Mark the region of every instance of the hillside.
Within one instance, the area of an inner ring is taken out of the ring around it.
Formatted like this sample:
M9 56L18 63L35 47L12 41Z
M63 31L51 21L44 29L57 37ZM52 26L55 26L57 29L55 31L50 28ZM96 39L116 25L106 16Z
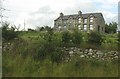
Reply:
M118 75L118 56L117 45L118 43L117 38L118 40L117 34L106 34L102 35L102 37L103 41L99 44L101 45L95 44L94 45L95 41L91 44L92 43L88 43L88 39L90 35L90 34L75 32L71 33L64 33L48 31L48 32L43 31L41 32L28 31L26 32L20 32L17 38L7 41L3 43L3 76L8 76L19 77L17 76L24 77L30 76L43 77L117 77ZM71 39L76 41L70 41Z

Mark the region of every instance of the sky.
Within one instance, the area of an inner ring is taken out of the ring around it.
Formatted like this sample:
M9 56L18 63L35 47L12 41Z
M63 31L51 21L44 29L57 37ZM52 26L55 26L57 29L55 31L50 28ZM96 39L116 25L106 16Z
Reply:
M113 21L118 23L118 1L120 1L120 0L3 0L3 2L2 6L10 11L3 11L3 15L9 17L7 18L2 18L7 21L8 21L12 24L16 25L17 26L21 25L21 29L22 27L23 29L24 21L26 26L25 28L31 28L35 29L38 26L43 26L47 25L53 27L54 25L54 21L58 16L59 18L59 13L61 12L65 15L76 14L79 12L77 11L82 11L83 15L85 13L90 13L101 12L103 15L106 23L108 23L113 22Z

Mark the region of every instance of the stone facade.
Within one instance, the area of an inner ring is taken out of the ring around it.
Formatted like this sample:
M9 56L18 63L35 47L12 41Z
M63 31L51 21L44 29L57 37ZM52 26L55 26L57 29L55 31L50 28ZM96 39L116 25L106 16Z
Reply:
M54 30L59 31L69 30L78 29L78 30L88 32L93 31L97 31L103 33L105 32L105 21L103 16L102 13L92 13L82 14L82 12L80 11L78 11L78 14L70 15L65 15L62 13L60 13L60 16L56 19L54 21Z

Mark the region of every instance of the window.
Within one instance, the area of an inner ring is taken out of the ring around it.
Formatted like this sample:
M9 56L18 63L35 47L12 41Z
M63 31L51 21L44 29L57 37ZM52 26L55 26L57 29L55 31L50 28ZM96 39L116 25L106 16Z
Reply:
M93 30L93 25L90 25L90 30Z
M87 25L85 23L84 27L84 31L88 30L87 29Z
M84 23L87 23L87 19L84 19Z
M78 22L81 23L81 18L78 18Z
M93 22L93 19L90 19L90 22Z
M64 25L64 28L66 28L66 25Z
M69 22L70 20L70 22L71 24L73 20L71 16Z
M93 17L90 17L90 22L93 22Z
M81 30L81 25L78 25L78 29Z
M61 29L61 26L57 27L60 29Z
M64 24L66 24L66 21L64 21Z
M70 19L70 23L72 23L72 19Z

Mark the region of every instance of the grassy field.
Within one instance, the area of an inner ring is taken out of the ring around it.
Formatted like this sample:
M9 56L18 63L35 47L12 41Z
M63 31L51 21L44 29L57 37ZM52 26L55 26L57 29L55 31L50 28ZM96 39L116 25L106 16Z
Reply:
M30 77L28 76L37 77L117 77L118 75L118 66L117 62L113 61L114 62L105 62L105 61L103 62L95 60L82 59L75 57L73 57L71 61L67 63L62 63L58 64L56 63L52 63L52 61L48 58L47 58L43 61L35 61L32 57L28 56L24 58L22 56L18 55L16 55L13 57L10 55L6 55L5 57L4 55L3 64L3 76L24 77Z
M46 51L42 51L42 48L41 48L45 41L43 37L42 36L46 33L36 32L24 32L19 35L19 39L10 41L11 44L7 50L3 52L3 76L23 77L117 77L118 75L118 64L117 60L111 61L100 61L91 59L81 58L77 56L73 56L71 59L71 61L67 62L62 61L58 63L54 62L51 60L51 56L52 52L51 51L47 51L47 54L48 54L44 60L37 59L35 55L39 55L37 53L41 52L39 51L46 52ZM104 38L106 41L101 45L100 49L115 50L117 49L117 35L105 35ZM55 44L58 43L59 45L59 40L62 40L58 37L61 37L61 35L56 33L56 40L57 40ZM48 47L50 48L54 46L55 45L52 45ZM55 50L57 48L56 46ZM86 45L85 47L87 47Z

